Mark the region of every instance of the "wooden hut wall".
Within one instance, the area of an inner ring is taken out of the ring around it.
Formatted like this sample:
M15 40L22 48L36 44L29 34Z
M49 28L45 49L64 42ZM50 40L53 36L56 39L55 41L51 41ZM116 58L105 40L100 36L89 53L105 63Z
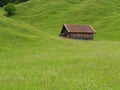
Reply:
M71 34L65 34L64 37L71 38L70 35Z
M86 34L74 33L70 33L68 36L68 37L76 39L85 39L92 40L93 38L93 34Z

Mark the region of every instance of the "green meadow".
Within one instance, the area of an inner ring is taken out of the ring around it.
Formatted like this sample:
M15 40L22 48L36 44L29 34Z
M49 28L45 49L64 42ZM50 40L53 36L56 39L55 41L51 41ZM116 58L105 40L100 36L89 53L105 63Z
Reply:
M120 1L118 0L57 0L28 0L30 1L15 5L16 9L16 14L10 17L6 17L3 8L0 8L0 90L120 90ZM67 39L59 37L59 34L62 28L63 24L87 24L91 25L96 31L93 41Z

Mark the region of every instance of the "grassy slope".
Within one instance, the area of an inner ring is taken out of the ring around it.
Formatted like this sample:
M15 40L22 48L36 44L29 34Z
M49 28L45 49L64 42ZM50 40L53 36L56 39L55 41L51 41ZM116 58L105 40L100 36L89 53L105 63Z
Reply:
M120 78L120 66L119 68L120 60L120 44L119 39L120 41L119 28L120 30L119 21L119 7L120 1L116 0L107 1L101 0L100 1L96 0L58 0L60 1L52 0L43 0L45 1L37 0L30 0L29 2L21 4L16 6L17 8L17 14L11 18L7 18L3 16L2 10L0 10L0 43L0 89L9 89L14 90L18 89L23 90L33 90L37 89L44 90L99 90L119 90L120 81L119 76ZM90 24L94 27L97 32L95 37L95 41L81 41L65 39L58 37L61 27L63 23L77 23Z
M120 14L119 3L120 1L116 1L114 0L110 1L100 0L102 1L92 0L84 0L86 1L80 0L75 0L77 1L69 0L60 0L59 2L54 0L50 1L42 1L34 0L36 1L31 1L25 4L18 6L18 9L20 6L20 9L18 11L18 15L19 19L24 21L33 25L39 29L47 30L48 33L51 33L55 35L58 35L59 32L63 23L68 23L87 24L91 24L95 29L98 33L95 39L109 40L113 39L116 40L120 40L119 30L120 26L119 25L119 17L120 19L119 12ZM109 30L110 32L108 33L107 31ZM32 8L30 8L31 6L32 3ZM37 3L39 4L36 4ZM33 23L34 22L36 23ZM104 34L106 35L103 35Z

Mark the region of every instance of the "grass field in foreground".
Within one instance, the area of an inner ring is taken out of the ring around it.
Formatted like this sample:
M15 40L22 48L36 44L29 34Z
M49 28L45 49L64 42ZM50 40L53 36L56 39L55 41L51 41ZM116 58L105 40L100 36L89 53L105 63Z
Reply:
M70 42L56 42L58 43L48 42L50 43L41 47L40 44L29 47L24 47L11 51L7 51L6 53L2 53L2 55L0 58L1 61L0 66L0 89L3 90L17 90L15 89L22 90L39 90L37 89L44 90L102 90L119 90L120 88L120 77L119 79L120 73L120 67L119 69L120 62L119 57L120 59L120 42L116 42L96 41L92 42L76 41L71 41L67 40ZM70 44L74 42L76 44Z
M120 34L119 36L120 25L119 27L120 22L119 7L120 1L116 0L107 1L103 0L97 1L99 0L58 0L60 1L52 0L29 0L28 2L16 5L17 11L15 15L8 18L4 16L3 8L0 8L0 90L120 90L120 40ZM91 24L97 32L94 41L73 40L61 38L58 36L61 29L63 23Z

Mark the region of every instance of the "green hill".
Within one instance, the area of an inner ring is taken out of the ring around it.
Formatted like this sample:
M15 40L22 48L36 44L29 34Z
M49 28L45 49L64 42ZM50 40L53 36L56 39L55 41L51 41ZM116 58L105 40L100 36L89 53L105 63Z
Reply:
M69 0L60 0L59 2L54 0L55 1L40 1L36 0L34 1L30 1L24 4L18 6L18 8L21 8L18 11L18 13L15 19L21 20L33 25L39 29L45 31L43 30L47 30L47 33L50 33L55 35L56 37L60 31L61 27L63 23L68 23L87 24L91 24L95 29L98 33L96 36L96 39L102 40L106 39L109 40L113 39L116 40L120 40L119 33L119 19L120 7L119 5L120 1L116 1L114 0L110 1L100 0L102 1L94 0L75 0L77 1ZM109 30L110 32L108 33L107 31Z
M0 90L119 90L120 88L120 59L120 26L120 0L99 0L101 1L95 0L58 0L60 1L52 0L30 0L27 2L16 5L17 10L15 15L11 17L5 17L4 14L3 8L0 8L0 69ZM88 24L92 25L97 32L94 41L90 41L74 40L66 39L59 37L59 35L61 28L64 23L71 24Z

